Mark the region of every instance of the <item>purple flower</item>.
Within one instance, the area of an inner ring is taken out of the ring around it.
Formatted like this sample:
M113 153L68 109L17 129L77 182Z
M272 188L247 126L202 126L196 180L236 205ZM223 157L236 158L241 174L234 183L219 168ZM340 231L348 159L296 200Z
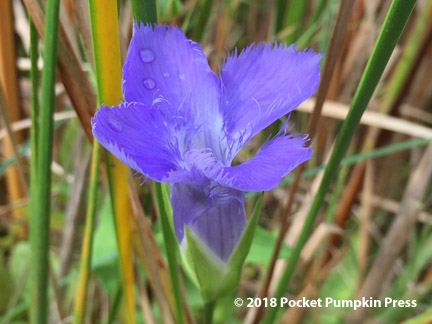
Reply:
M183 243L185 236L184 226L188 225L192 232L214 256L227 263L241 236L246 222L244 205L246 192L269 190L275 188L284 176L300 164L310 159L312 153L305 135L287 135L284 127L275 137L263 145L253 158L243 164L231 166L233 159L245 144L255 135L275 121L293 110L316 91L319 81L319 63L321 55L308 51L296 51L295 47L283 45L267 46L261 44L249 46L239 54L235 51L225 61L219 75L211 71L204 53L199 44L187 39L181 30L172 26L143 26L139 28L135 23L133 36L123 71L123 93L126 101L119 106L111 108L103 105L92 120L93 134L101 144L131 168L156 181L170 183L175 230L179 241Z

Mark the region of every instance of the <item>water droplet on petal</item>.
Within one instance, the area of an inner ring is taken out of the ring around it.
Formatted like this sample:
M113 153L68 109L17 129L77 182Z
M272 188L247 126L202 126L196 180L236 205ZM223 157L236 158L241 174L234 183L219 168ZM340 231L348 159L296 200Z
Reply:
M154 80L150 78L148 78L143 80L143 84L146 89L151 90L155 88L155 84L156 85Z
M179 77L182 81L183 80L185 79L185 74L180 74Z
M149 63L153 61L155 59L155 55L153 51L150 49L146 48L141 50L140 51L140 56L141 60L145 63Z
M108 120L107 118L107 122L112 129L117 132L121 132L123 130L123 126L117 120L113 118L109 118Z
M167 72L165 72L164 71L163 76L167 78L168 77L171 75Z

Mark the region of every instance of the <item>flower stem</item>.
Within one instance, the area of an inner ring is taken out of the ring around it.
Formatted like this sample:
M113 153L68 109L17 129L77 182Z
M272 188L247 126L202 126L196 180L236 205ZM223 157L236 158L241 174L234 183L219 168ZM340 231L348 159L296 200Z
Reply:
M184 323L183 316L183 312L182 297L180 288L180 284L178 270L177 245L178 245L176 237L172 230L167 209L167 205L169 204L164 197L162 190L162 183L155 183L155 188L159 213L166 250L168 262L169 271L172 284L176 307L177 315L177 323L182 324Z

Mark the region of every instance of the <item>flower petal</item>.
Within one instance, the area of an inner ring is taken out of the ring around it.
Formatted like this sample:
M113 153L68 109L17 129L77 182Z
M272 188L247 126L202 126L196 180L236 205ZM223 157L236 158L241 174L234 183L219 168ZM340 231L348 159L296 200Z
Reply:
M219 159L212 151L199 149L189 150L186 157L189 163L200 169L203 174L210 179L222 185L243 191L262 191L274 189L284 177L300 164L310 159L312 155L312 150L308 147L304 147L308 139L304 136L298 139L291 136L281 135L264 144L253 158L246 162L238 166L228 167L223 166Z
M119 106L111 108L103 105L92 120L93 136L108 150L128 166L137 171L155 180L169 182L169 177L177 171L183 171L180 166L182 161L178 146L178 140L173 136L173 132L170 126L170 120L160 111L155 108L149 108L139 103L124 103Z
M222 115L219 110L220 90L220 82L215 73L211 71L204 53L199 44L187 39L181 30L173 26L161 26L143 25L139 27L135 22L134 31L126 61L123 70L123 89L126 101L131 102L140 102L150 107L157 103L160 109L177 118L177 123L202 126L202 135L198 143L193 143L200 145L214 145L212 136L221 132L223 123Z
M222 92L222 97L221 101L225 124L226 133L231 134L231 142L237 143L228 156L232 159L237 154L239 149L252 137L275 121L293 110L316 91L319 83L319 62L322 56L309 50L296 52L294 45L289 47L280 44L273 47L261 44L249 46L238 55L235 51L226 61L221 72Z
M245 227L246 219L244 206L245 196L244 192L220 186L196 187L185 184L176 183L171 186L171 201L173 209L174 221L177 237L181 243L184 238L184 226L188 225L196 236L201 240L212 253L224 262L227 262L238 243Z

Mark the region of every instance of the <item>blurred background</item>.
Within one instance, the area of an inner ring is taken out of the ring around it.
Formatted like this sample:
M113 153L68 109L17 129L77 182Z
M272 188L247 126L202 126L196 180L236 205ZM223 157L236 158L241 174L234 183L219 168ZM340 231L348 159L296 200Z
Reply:
M316 220L286 294L290 298L316 298L352 299L363 296L417 301L417 307L384 307L370 309L360 316L360 322L404 323L432 323L431 299L432 293L432 194L431 170L432 108L432 0L419 0L395 49L369 105ZM236 48L240 50L252 43L284 42L323 53L322 67L328 63L327 72L322 72L321 99L311 98L290 115L291 132L310 133L313 139L314 158L300 169L301 181L295 182L296 171L285 178L278 188L264 194L264 203L256 235L246 263L238 292L218 304L215 314L215 323L259 323L260 308L236 308L232 302L235 295L244 298L257 296L266 281L272 295L304 223L341 126L345 118L392 1L388 0L268 0L157 0L158 22L180 26L189 38L201 44L213 70L218 71L228 53ZM89 9L87 0L61 0L60 6L59 60L55 90L55 102L51 200L49 302L50 323L71 323L82 247L89 183L91 147L89 139L90 119L97 106L97 95ZM0 7L0 114L0 323L28 323L30 304L29 272L31 268L29 230L30 135L32 102L29 11L39 32L43 25L43 7L38 0L0 0ZM99 189L85 323L123 323L125 310L124 286L116 236L116 224L113 219L107 181L102 178ZM130 183L142 208L134 212L130 246L134 280L129 284L134 297L133 305L137 323L162 323L164 309L146 270L145 255L150 247L163 278L167 271L164 246L152 181L140 186L140 181L131 178ZM353 313L350 307L304 308L284 308L279 316L282 323L344 323ZM189 322L203 322L203 302L198 291L186 276L182 276L182 288ZM122 61L126 56L132 30L131 1L125 0L118 3L119 30ZM248 160L268 137L279 130L286 118L277 122L251 141L237 156L238 163ZM273 273L268 277L273 251L280 237L283 242ZM257 194L250 193L247 204L248 216L253 208ZM37 49L39 72L42 68L43 47L41 43ZM287 232L280 236L281 228Z

